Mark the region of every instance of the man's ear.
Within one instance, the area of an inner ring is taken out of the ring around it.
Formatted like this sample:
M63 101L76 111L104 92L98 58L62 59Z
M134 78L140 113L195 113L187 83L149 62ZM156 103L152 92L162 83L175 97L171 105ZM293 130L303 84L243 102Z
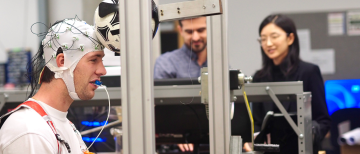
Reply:
M63 53L59 53L56 57L56 62L58 67L63 67L64 65L64 54Z

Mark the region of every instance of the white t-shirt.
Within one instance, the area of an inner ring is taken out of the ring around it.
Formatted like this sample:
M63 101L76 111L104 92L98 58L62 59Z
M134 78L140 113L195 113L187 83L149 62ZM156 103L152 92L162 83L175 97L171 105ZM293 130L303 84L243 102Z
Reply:
M17 111L10 115L3 125L0 130L0 154L20 154L24 153L29 154L58 154L58 143L56 138L50 127L43 118L37 112L32 109L23 108ZM34 101L41 105L50 118L53 122L57 132L63 140L67 141L71 149L71 154L83 154L80 148L80 144L76 135L66 116L67 116L67 112L63 112L53 108L43 102L37 101L33 99L29 99L29 101ZM68 151L64 145L65 144L60 143L62 154L68 154Z

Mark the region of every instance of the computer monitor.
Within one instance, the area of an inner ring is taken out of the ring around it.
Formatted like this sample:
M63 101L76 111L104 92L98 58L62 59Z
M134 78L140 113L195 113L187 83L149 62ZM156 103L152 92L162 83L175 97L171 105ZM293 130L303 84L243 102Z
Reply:
M157 105L155 108L155 122L156 140L157 144L185 143L198 143L209 144L209 121L206 115L205 105L201 104L180 104L178 105ZM235 103L234 117L231 121L231 134L234 135L241 136L244 143L245 142L251 142L251 128L250 121L245 104L243 103Z
M329 80L325 82L325 91L326 101L328 109L328 111L330 115L336 111L341 109L348 108L360 108L360 79L348 79L346 80Z
M162 86L179 85L200 85L197 78L170 78L168 79L154 79L154 86ZM102 76L101 79L102 83L108 87L121 87L121 76L117 75L118 76Z

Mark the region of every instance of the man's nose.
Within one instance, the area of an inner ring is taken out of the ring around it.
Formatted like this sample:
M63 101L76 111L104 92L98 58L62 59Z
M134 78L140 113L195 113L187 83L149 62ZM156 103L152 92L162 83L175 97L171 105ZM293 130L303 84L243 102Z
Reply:
M198 32L196 31L194 31L192 35L192 40L197 41L200 39L200 36Z
M96 74L100 75L101 76L106 75L107 72L102 62L101 64L97 70Z

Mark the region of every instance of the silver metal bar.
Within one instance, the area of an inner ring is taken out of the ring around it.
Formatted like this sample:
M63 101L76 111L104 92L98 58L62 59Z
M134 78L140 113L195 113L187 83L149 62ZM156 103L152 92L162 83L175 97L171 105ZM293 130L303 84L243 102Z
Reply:
M230 140L231 133L230 112L230 101L229 78L229 67L227 41L228 36L227 35L227 13L228 12L224 11L222 15L207 17L207 49L208 71L209 113L209 126L210 154L229 154ZM223 0L221 4L224 10L227 10L227 0Z
M285 118L288 122L294 131L295 131L299 138L302 138L303 136L303 132L299 130L299 129L293 120L292 120L290 116L283 106L279 100L276 96L275 94L269 86L268 87L267 85L266 90L278 108L284 116Z
M6 102L7 94L5 93L1 94L0 95L0 111L1 111Z
M312 118L311 109L312 111L311 104L311 93L307 92L302 93L304 94L298 94L297 97L297 121L298 127L304 134L303 138L298 138L298 140L299 154L312 154L313 152L313 148L312 137L313 139L312 132Z
M276 95L283 95L296 94L303 93L303 82L301 81L297 81L293 82L272 82L254 83L250 83L244 84L245 89L248 96L257 95L268 95L267 91L264 90L264 87L269 86L273 90ZM242 95L243 91L243 89L240 90L236 90L234 91L236 96Z
M191 18L200 16L204 16L220 14L222 13L221 0L195 0L193 1L189 1L174 3L159 5L159 18L160 22L180 19Z
M275 82L271 83L253 83L245 84L245 89L247 93L249 100L256 103L256 100L263 101L266 99L271 100L267 93L263 88L269 85L280 100L283 96L288 101L292 100L296 101L296 94L302 94L302 82ZM189 98L193 98L198 99L201 95L200 93L201 89L201 85L175 85L171 86L154 86L154 97L159 100L155 100L157 104L173 104L179 102L177 99ZM0 91L0 95L4 93L8 96L6 103L21 103L26 100L27 92L26 90L13 90L11 91ZM111 100L113 106L113 100L118 100L122 98L120 94L122 90L120 87L107 87ZM95 97L90 101L107 100L107 96L104 89L98 88L95 92ZM239 98L243 96L243 89L239 90L233 90L235 96ZM80 100L75 100L74 105L82 101ZM237 99L236 103L237 102L243 102L243 99ZM176 100L174 101L166 101L166 99L171 100ZM199 101L192 103L200 103L200 98ZM161 103L160 100L164 100Z
M156 35L155 35L152 41L153 43L153 59L152 64L155 65L156 60L161 54L161 36L162 35L158 34ZM154 4L159 4L159 0L152 0L156 3ZM161 30L159 28L158 32L159 34ZM154 69L153 67L152 70Z
M231 136L230 141L230 154L242 154L242 140L241 136Z
M121 0L119 5L121 32L121 64L122 68L121 77L121 83L122 89L121 94L123 114L123 152L126 154L151 154L155 153L154 105L153 86L153 80L152 49L151 38L152 40L151 21L151 1L147 0Z
M201 103L206 104L208 104L209 100L208 84L208 68L206 67L202 68L201 69L201 80L200 78L201 84Z

